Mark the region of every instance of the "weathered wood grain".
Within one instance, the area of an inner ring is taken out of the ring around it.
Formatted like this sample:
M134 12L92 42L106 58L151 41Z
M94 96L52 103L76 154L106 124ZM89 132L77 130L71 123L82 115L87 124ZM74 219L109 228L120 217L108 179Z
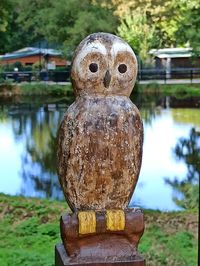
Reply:
M70 205L74 209L91 209L96 210L118 208L125 208L129 202L131 196L136 184L140 170L142 151L143 130L140 116L137 109L128 98L120 96L111 96L109 97L86 97L77 99L75 103L70 107L62 123L59 131L58 148L58 155L59 159L58 166L60 181L66 197Z
M58 171L60 182L66 198L70 206L74 210L91 210L122 209L126 208L136 185L140 170L142 154L143 132L143 127L139 112L135 105L128 99L134 83L137 71L137 64L135 56L130 47L118 37L109 34L99 33L88 37L82 42L76 51L72 67L72 74L73 84L76 94L76 100L69 108L63 120L59 130L58 139Z

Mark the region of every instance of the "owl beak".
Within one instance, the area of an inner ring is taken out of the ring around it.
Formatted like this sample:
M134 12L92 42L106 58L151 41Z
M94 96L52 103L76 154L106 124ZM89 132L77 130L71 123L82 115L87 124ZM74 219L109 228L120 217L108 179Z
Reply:
M109 70L107 70L105 75L104 78L103 83L106 89L107 87L108 89L111 80L111 76Z

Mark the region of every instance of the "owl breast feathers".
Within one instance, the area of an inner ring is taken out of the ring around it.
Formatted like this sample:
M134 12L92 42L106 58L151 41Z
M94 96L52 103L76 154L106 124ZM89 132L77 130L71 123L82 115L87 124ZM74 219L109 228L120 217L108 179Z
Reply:
M143 130L141 120L137 108L133 105L131 101L122 97L108 97L106 98L89 98L76 101L69 109L60 128L59 134L58 151L58 170L61 184L68 202L72 209L90 209L97 210L119 208L126 208L136 184L140 170L141 162L143 134Z

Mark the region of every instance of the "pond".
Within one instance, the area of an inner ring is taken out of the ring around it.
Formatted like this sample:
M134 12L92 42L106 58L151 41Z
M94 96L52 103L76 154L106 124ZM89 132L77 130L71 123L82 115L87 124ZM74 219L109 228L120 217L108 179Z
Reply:
M181 210L180 206L176 205L174 198L181 199L184 195L181 185L184 182L190 184L198 181L200 169L200 156L199 152L200 146L200 98L183 99L179 100L174 97L148 96L135 96L132 100L138 107L141 113L144 125L144 136L143 157L142 166L138 183L134 194L130 203L131 206L140 206L146 208L165 210ZM61 191L56 172L56 136L59 125L64 114L72 100L62 99L42 99L32 98L21 102L14 100L9 100L1 99L0 104L0 192L12 195L19 195L46 198L63 199L63 195Z

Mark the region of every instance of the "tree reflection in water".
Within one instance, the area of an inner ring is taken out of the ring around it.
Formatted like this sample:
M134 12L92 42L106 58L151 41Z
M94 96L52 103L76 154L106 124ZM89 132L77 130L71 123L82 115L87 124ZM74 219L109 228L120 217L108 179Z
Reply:
M200 166L200 132L196 131L193 127L190 132L189 138L180 138L174 150L175 158L184 162L187 166L188 171L186 176L184 180L180 181L175 177L172 182L169 178L165 178L166 183L173 187L176 194L173 199L177 205L186 209L191 208L197 208L199 200L199 188Z
M56 136L58 127L63 115L63 111L54 110L52 111L44 111L44 108L38 108L37 110L27 111L22 114L18 114L13 116L13 129L15 132L15 138L23 138L24 143L25 147L21 158L22 160L22 166L20 175L21 175L23 180L23 184L21 190L21 194L25 196L30 195L32 196L59 199L63 198L63 195L61 191L56 172Z
M135 104L140 111L142 118L146 125L151 125L154 119L160 115L161 108L166 108L166 97L161 97L160 95L156 95L146 94L148 95L142 94L132 94L131 97L132 102Z

